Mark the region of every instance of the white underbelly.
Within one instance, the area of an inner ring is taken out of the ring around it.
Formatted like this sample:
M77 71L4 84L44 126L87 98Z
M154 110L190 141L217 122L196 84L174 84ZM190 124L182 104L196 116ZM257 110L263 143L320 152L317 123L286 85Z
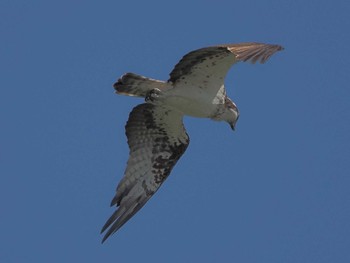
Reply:
M221 107L224 103L225 93L225 89L223 84L219 89L211 88L201 88L194 86L181 86L171 87L163 93L161 94L159 98L164 104L172 107L186 115L196 117L203 118L207 118L216 115L219 107Z
M217 104L213 104L213 102L211 101L200 100L193 98L186 98L178 96L172 96L165 98L164 103L169 106L172 107L181 112L185 115L202 118L207 118L213 115L214 115L217 110Z

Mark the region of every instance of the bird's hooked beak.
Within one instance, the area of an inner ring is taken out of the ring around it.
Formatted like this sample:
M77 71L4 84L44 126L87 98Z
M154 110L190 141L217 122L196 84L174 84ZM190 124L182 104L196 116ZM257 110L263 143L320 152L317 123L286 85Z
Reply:
M228 123L233 131L235 131L236 125L239 118L239 113L237 109L237 116L235 120L233 121L229 121Z
M232 130L235 131L235 127L237 122L239 118L239 114L238 112L237 117L234 121L228 122Z

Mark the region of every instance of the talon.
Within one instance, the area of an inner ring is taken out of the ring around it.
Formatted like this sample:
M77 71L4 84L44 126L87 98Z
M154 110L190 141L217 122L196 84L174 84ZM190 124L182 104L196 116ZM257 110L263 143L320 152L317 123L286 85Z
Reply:
M146 102L150 101L152 102L157 98L158 98L161 93L161 90L160 90L156 88L154 89L153 89L150 91L149 92L146 96L145 99Z

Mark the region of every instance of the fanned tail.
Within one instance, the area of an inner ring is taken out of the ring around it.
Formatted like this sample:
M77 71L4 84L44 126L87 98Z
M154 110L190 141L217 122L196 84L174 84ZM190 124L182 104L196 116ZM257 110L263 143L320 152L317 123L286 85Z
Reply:
M167 84L166 82L153 79L132 73L126 73L112 86L116 89L116 93L129 96L146 97L146 96L150 90L157 88L161 90L165 88L166 88Z

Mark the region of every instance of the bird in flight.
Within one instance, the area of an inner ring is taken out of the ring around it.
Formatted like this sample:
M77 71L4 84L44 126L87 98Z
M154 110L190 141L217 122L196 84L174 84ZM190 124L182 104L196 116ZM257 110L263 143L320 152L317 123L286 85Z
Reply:
M102 242L119 229L136 213L140 210L159 188L166 179L177 162L189 145L189 137L183 125L183 119L185 115L202 118L207 118L217 121L226 121L233 130L239 116L239 112L237 106L226 94L224 83L225 76L232 65L241 61L258 62L263 63L271 57L274 53L284 49L279 45L275 45L259 43L241 43L237 44L219 45L199 49L186 54L175 66L171 73L168 81L162 81L149 78L132 73L125 73L114 85L117 94L140 97L144 98L145 102L136 106L131 112L125 128L130 151L124 176L118 184L115 195L111 202L111 206L116 206L117 210L112 214L103 227L101 233L106 232Z

